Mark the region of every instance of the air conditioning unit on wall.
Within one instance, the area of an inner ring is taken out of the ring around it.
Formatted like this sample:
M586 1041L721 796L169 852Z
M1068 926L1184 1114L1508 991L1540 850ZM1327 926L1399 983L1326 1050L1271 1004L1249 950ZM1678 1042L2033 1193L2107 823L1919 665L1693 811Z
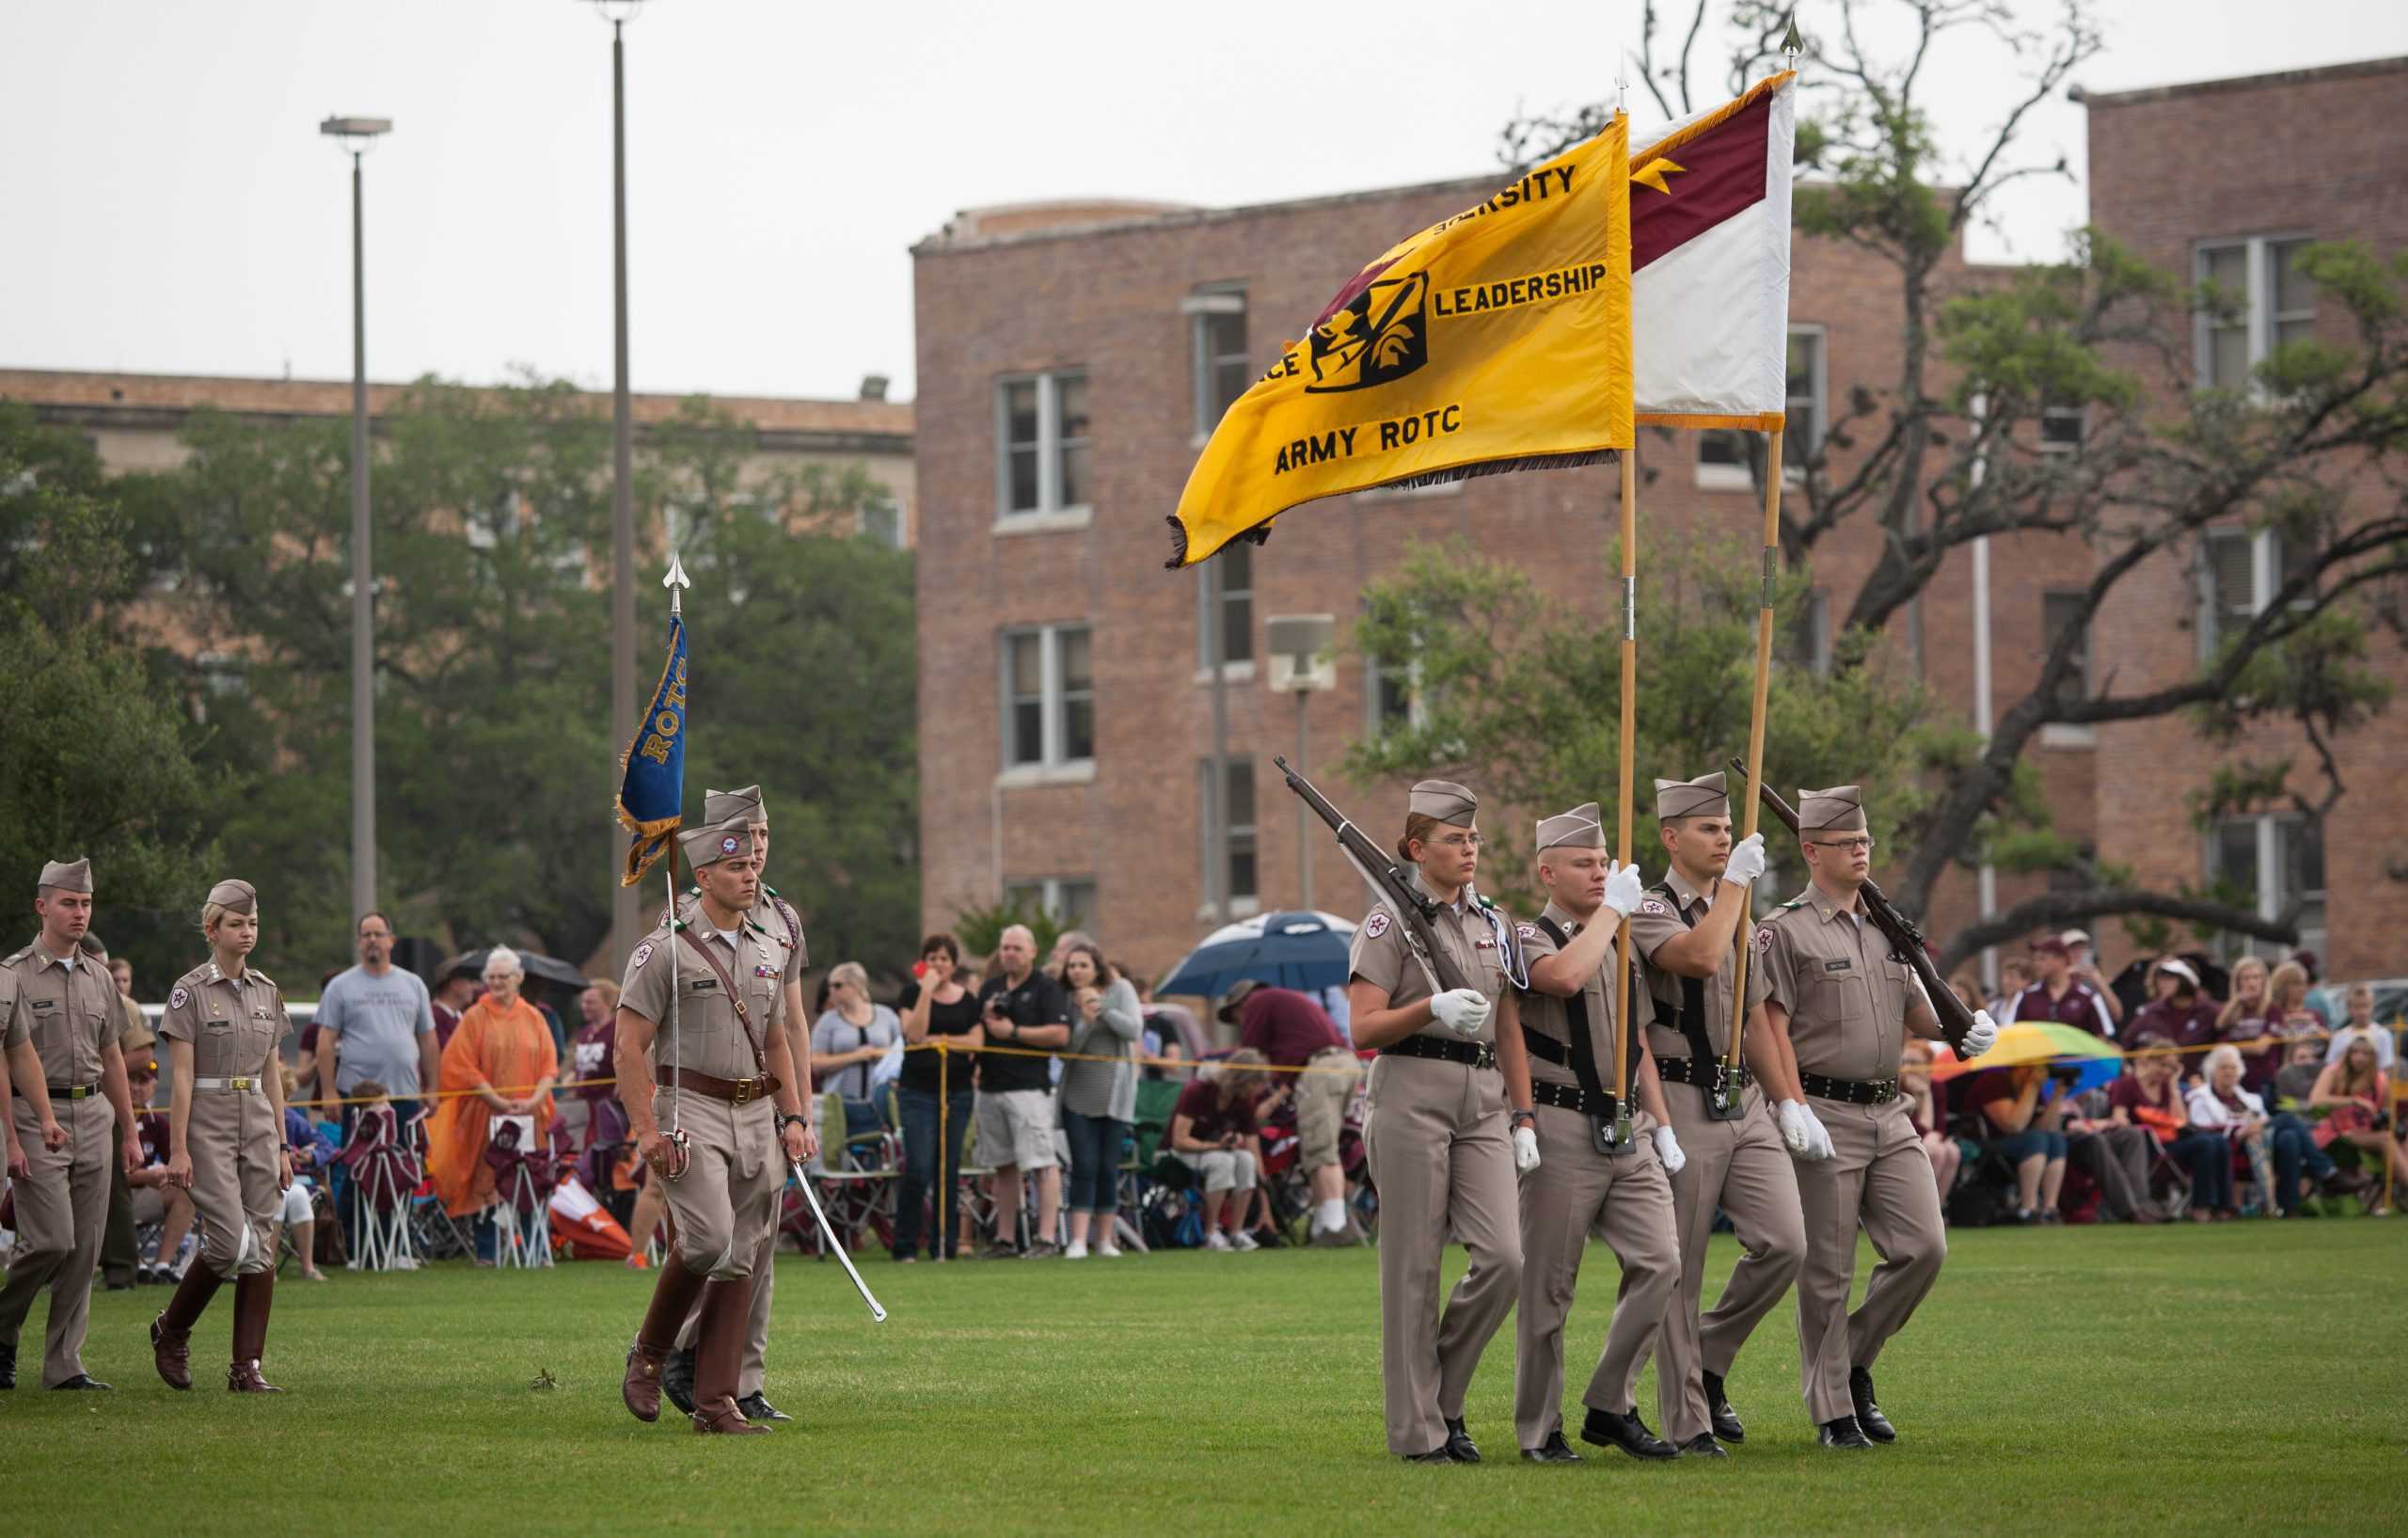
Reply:
M1273 617L1266 619L1266 641L1269 657L1268 686L1273 692L1329 691L1336 688L1337 673L1334 650L1336 625L1332 613Z

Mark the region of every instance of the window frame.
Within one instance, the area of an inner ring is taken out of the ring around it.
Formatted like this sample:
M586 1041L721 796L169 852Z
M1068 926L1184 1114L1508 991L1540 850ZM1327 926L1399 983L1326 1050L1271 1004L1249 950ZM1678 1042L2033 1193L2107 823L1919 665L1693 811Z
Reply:
M1092 475L1094 383L1088 368L1084 364L1000 374L993 379L995 476L995 527L997 531L1039 527L1085 524L1092 519L1092 502L1066 503L1063 499L1063 461L1067 448L1081 447L1089 450ZM1038 433L1037 440L1038 505L1032 508L1013 508L1011 463L1015 444L1011 436L1009 395L1013 387L1034 384L1037 397ZM1087 432L1077 439L1062 436L1061 397L1065 382L1075 379L1085 384L1089 394Z
M999 777L1006 782L1092 777L1095 769L1094 725L1093 626L1081 621L1003 626L998 633ZM1019 745L1013 709L1020 697L1014 691L1013 658L1017 642L1029 636L1038 639L1038 755L1027 761L1014 757ZM1063 663L1067 637L1074 632L1086 634L1089 652L1089 671L1084 690L1070 690ZM1082 758L1067 755L1070 710L1075 696L1083 698L1089 710L1089 753Z
M1427 725L1427 704L1421 683L1422 670L1418 659L1396 664L1375 656L1367 656L1364 693L1366 718L1365 736L1375 740L1394 729L1381 706L1386 679L1401 676L1404 702L1403 725L1406 730L1419 729Z
M1247 286L1241 280L1200 285L1181 301L1180 309L1188 319L1193 444L1200 450L1228 410L1227 403L1214 410L1210 404L1215 396L1213 379L1220 366L1233 360L1240 365L1242 378L1252 374ZM1211 352L1211 325L1216 317L1236 315L1242 323L1241 348L1236 354Z
M2226 816L2214 820L2203 838L2203 871L2210 883L2224 878L2220 850L2223 835L2227 830L2247 829L2252 832L2255 900L2259 918L2278 919L2294 896L2301 903L2301 935L2299 947L2322 955L2328 948L2330 876L2325 873L2325 885L2290 891L2293 846L2289 843L2313 829L2311 819L2295 810ZM2280 959L2290 947L2226 931L2217 937L2218 949L2226 960L2248 954ZM2315 832L2321 847L2321 829Z
M1253 677L1255 659L1253 610L1255 594L1251 541L1236 538L1196 567L1196 676L1198 682L1210 682L1212 667L1211 655L1212 611L1216 573L1222 584L1219 592L1223 626L1221 666L1228 680L1242 681ZM1222 563L1234 557L1247 565L1245 587L1231 589L1227 585L1228 568ZM1244 625L1232 627L1229 623L1232 602L1244 606ZM1244 655L1231 655L1231 642L1242 636Z
M2214 314L2202 306L2194 312L2194 368L2195 384L2201 388L2239 388L2253 386L2256 370L2273 351L2273 338L2278 322L2305 320L2313 325L2316 310L2313 303L2303 312L2274 311L2275 269L2274 255L2276 248L2313 244L2314 236L2303 231L2289 230L2242 236L2217 237L2193 244L2193 273L2194 285L2208 282L2210 258L2218 253L2242 250L2247 289L2242 296L2242 322L2244 331L2247 378L2221 383L2211 378L2212 335L2219 328Z
M1100 883L1094 876L1007 877L1001 884L1000 899L1007 906L1016 904L1022 895L1034 895L1038 913L1052 918L1066 929L1076 928L1100 937ZM1064 900L1069 891L1084 888L1088 896L1084 913Z

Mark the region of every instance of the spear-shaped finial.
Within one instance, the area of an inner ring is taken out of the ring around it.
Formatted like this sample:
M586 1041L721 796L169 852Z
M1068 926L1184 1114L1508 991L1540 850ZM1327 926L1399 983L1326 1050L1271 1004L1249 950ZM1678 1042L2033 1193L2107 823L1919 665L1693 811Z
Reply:
M1796 24L1794 8L1789 14L1785 34L1780 45L1780 50L1785 56L1790 67L1794 70L1803 48L1802 40Z
M680 590L691 585L676 552L673 550L668 570L662 580L662 585L670 591L672 595L672 614L676 615L682 612Z
M1618 114L1626 111L1628 78L1628 60L1626 53L1618 63L1616 78L1617 97L1616 110Z

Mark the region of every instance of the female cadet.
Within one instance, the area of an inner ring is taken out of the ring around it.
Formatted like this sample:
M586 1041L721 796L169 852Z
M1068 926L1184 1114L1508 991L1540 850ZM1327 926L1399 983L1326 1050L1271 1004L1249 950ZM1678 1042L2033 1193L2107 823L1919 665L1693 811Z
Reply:
M1436 905L1433 925L1438 950L1470 986L1443 992L1408 945L1403 927L1387 901L1376 904L1356 934L1350 961L1349 1011L1355 1044L1380 1051L1370 1078L1364 1142L1381 1209L1379 1257L1386 1434L1389 1451L1417 1463L1476 1462L1480 1455L1464 1423L1465 1396L1480 1356L1518 1296L1521 1256L1516 1173L1538 1165L1529 1075L1511 988L1527 980L1511 918L1479 896L1473 884L1480 845L1474 792L1450 782L1425 781L1413 786L1400 854L1418 891ZM1443 1256L1450 1229L1467 1247L1470 1264L1441 1315L1438 1305Z
M281 1393L260 1374L277 1259L271 1231L293 1177L282 1140L283 1113L277 1047L289 1025L280 991L268 976L246 964L260 926L255 889L246 881L228 879L210 889L200 921L213 959L180 977L170 993L159 1032L170 1044L174 1082L169 1118L169 1181L187 1191L206 1231L203 1245L150 1331L157 1372L171 1387L188 1391L190 1331L225 1277L235 1277L236 1298L228 1387L234 1392Z

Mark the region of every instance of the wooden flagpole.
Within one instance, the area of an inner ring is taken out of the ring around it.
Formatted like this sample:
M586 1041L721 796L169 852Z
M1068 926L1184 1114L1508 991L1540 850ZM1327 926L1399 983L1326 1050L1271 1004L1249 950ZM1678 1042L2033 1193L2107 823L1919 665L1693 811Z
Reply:
M1761 802L1760 789L1774 622L1774 586L1779 566L1780 504L1782 478L1783 431L1776 427L1767 435L1764 539L1755 669L1744 806L1742 838L1757 833ZM1721 1088L1735 1100L1746 1008L1748 968L1751 949L1752 884L1742 894L1734 977L1733 1016Z
M1620 454L1620 546L1622 620L1620 679L1618 848L1624 863L1633 863L1636 669L1636 434L1632 445ZM1631 991L1629 928L1626 921L1618 929L1615 945L1613 999L1619 1030L1615 1054L1616 1115L1612 1137L1617 1148L1627 1146L1632 1134L1629 1076L1631 1055L1627 1044L1636 1024Z

